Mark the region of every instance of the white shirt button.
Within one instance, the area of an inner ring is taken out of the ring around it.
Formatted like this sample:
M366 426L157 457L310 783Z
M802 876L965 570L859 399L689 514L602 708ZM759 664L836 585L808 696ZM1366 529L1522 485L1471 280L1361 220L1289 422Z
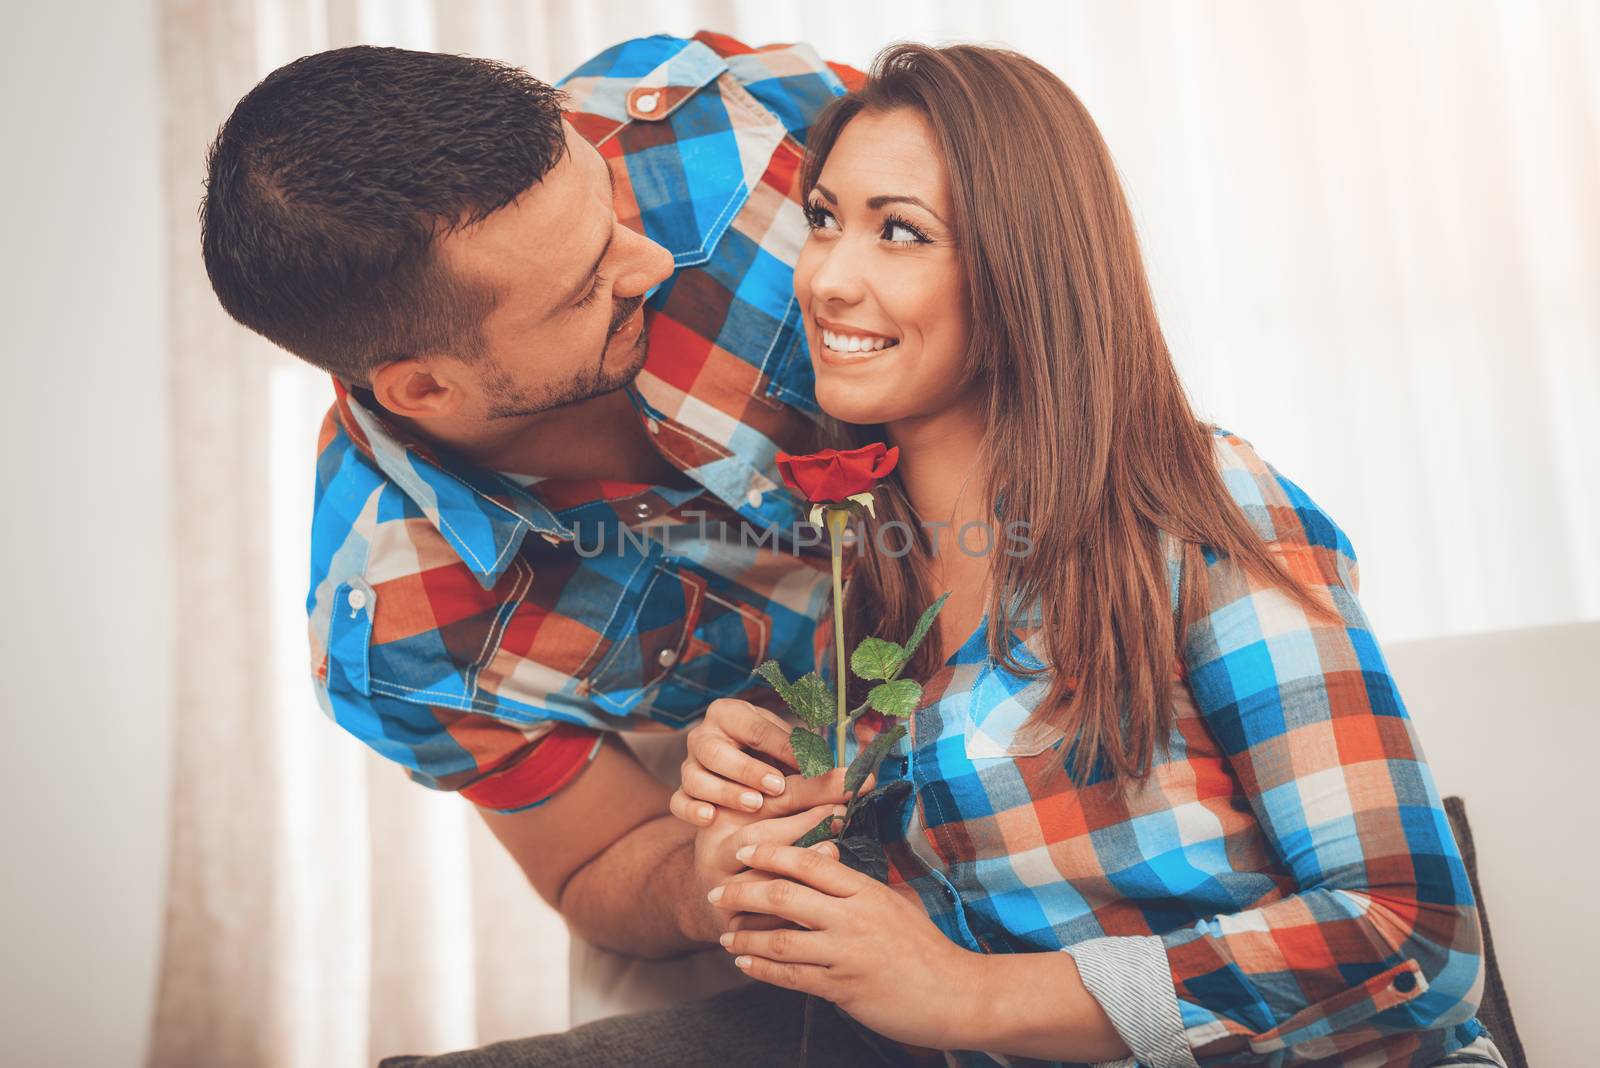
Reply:
M659 434L660 429L660 425L658 421L654 419L649 419L646 424L648 431L653 435Z
M641 519L648 518L651 514L652 510L650 504L643 502L639 502L635 507L635 513L637 517Z
M671 649L663 649L658 655L657 659L659 664L664 668L673 666L677 658L676 652Z
M364 590L358 589L352 589L348 595L348 603L351 609L358 612L366 606L367 602L367 596Z
M637 97L635 104L637 109L642 112L647 113L655 111L659 103L659 95L655 93L646 93Z
M752 507L760 507L764 498L764 492L757 489L752 489L746 493L746 501Z

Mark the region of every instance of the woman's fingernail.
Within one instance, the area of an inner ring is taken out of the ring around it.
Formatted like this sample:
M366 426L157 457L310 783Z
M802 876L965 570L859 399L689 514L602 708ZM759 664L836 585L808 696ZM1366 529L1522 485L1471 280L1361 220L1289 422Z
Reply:
M737 850L735 855L738 860L747 862L753 855L755 848L753 845L748 845Z
M750 967L751 961L751 957L744 955L742 955L735 958L735 964L742 969L746 969Z
M741 803L748 809L753 811L760 808L762 801L761 796L757 793L753 791L747 791L740 795Z
M842 817L846 815L847 810L846 806L838 805L834 807L832 814L837 817Z
M698 809L698 815L701 820L710 821L713 817L713 811L710 805L701 805Z
M731 932L726 932L719 936L719 943L725 948L730 947L734 939L734 934Z
M785 786L785 782L782 777L775 775L767 775L763 780L763 786L774 796L781 794Z
M724 889L721 885L712 889L708 894L708 900L713 903L717 902L723 897Z

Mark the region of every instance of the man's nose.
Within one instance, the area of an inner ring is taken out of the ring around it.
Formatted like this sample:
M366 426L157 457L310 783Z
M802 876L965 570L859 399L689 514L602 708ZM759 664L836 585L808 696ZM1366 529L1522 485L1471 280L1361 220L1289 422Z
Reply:
M623 276L618 279L616 291L619 296L652 295L655 289L671 275L674 269L673 256L669 250L646 236L622 225L621 230L626 233L628 264Z

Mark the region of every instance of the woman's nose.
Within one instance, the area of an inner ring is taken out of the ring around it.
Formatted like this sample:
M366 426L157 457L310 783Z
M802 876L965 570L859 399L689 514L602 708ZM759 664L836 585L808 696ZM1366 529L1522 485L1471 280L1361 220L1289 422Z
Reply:
M847 242L838 241L822 252L817 266L812 275L810 288L813 301L849 304L858 303L864 296L864 277L860 256Z

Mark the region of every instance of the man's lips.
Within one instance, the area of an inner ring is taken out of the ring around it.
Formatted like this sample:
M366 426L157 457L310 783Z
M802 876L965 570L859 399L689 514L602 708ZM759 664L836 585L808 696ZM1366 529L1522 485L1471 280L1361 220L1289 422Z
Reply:
M619 333L642 316L643 298L634 298L636 302L630 311L619 319L616 319L608 332L608 338Z
M606 344L610 344L611 340L619 334L628 333L637 326L643 325L645 318L645 305L639 304L634 311L611 329L611 333L606 335Z

